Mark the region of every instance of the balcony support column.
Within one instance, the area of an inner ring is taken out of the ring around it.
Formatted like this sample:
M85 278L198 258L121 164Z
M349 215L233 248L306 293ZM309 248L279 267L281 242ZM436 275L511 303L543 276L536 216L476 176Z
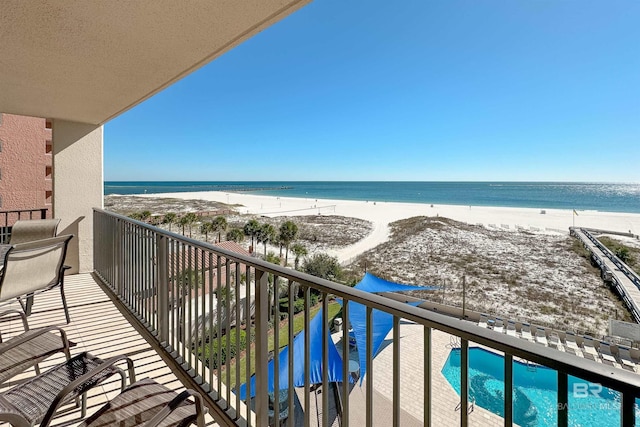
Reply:
M93 220L92 207L103 208L103 126L55 119L53 123L52 139L53 143L52 170L53 191L52 198L53 216L62 220L58 229L58 234L74 234L75 238L70 241L69 247L65 263L71 267L70 273L89 272L93 271Z

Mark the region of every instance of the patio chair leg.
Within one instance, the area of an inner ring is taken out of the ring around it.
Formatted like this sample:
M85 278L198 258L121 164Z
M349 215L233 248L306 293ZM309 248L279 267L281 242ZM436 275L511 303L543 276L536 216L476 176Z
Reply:
M64 287L63 280L60 285L60 289L64 310L66 319L66 323L69 324L70 322L70 318L67 305L66 298L64 292Z
M31 314L33 304L34 300L34 296L35 295L31 294L27 296L26 305L25 315L30 316Z
M86 417L87 407L87 392L86 392L82 394L81 401L81 418L85 418Z
M117 373L119 373L121 377L121 388L120 392L122 393L126 387L126 375L124 371L121 371Z
M30 316L33 303L33 294L31 294L26 296L26 301L23 300L23 297L19 297L17 298L26 316Z

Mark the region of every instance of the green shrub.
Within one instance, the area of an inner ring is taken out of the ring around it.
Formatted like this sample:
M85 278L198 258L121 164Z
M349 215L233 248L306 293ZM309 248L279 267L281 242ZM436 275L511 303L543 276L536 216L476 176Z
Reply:
M320 298L318 294L312 293L311 292L310 299L310 306L312 306L312 307L318 304Z
M294 304L294 315L304 311L304 298L296 298ZM288 298L281 299L279 304L279 308L282 313L288 313L289 303ZM313 294L310 299L310 305L313 298ZM317 295L315 299L317 302Z
M210 357L211 354L212 369L218 369L218 353L220 353L220 361L222 365L226 365L227 361L232 359L238 355L247 348L247 345L254 341L254 331L253 329L249 340L247 340L246 330L240 330L240 340L238 344L236 341L236 330L234 329L229 330L230 336L230 346L227 350L227 337L223 335L220 340L214 337L213 342L206 343L204 347L204 353L202 346L198 350L198 354L201 360L209 367Z
M303 271L314 276L329 280L336 282L340 281L342 277L342 268L337 258L324 253L317 253L310 257L306 258L302 267Z
M294 304L294 313L296 314L300 312L304 311L304 299L297 299Z

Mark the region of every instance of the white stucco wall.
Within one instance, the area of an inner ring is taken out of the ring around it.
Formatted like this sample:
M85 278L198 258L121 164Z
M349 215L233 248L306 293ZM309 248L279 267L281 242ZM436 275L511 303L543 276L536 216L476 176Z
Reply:
M70 243L66 264L72 267L70 273L93 271L93 218L92 207L103 207L103 126L59 120L53 120L53 217L62 219L57 234L72 234L76 236Z

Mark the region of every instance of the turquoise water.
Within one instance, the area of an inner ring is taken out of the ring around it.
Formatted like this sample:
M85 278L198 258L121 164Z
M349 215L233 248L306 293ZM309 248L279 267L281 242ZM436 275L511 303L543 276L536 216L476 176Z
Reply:
M549 427L557 425L557 371L539 366L531 367L519 362L514 362L513 367L514 397L514 422L524 427ZM578 378L569 376L569 386L568 409L569 425L573 427L620 427L620 405L621 397L618 392L592 384ZM500 416L504 416L504 357L480 348L470 348L469 353L469 372L470 396L476 398L476 405L486 409ZM460 350L453 349L450 354L441 372L460 396ZM636 405L636 420L640 413Z
M436 204L566 209L640 213L640 184L569 183L555 182L343 182L282 182L278 181L236 182L213 181L209 182L120 182L106 181L105 186L105 194L131 194L202 191L235 191L276 196L319 199L362 200L385 202L406 202Z

